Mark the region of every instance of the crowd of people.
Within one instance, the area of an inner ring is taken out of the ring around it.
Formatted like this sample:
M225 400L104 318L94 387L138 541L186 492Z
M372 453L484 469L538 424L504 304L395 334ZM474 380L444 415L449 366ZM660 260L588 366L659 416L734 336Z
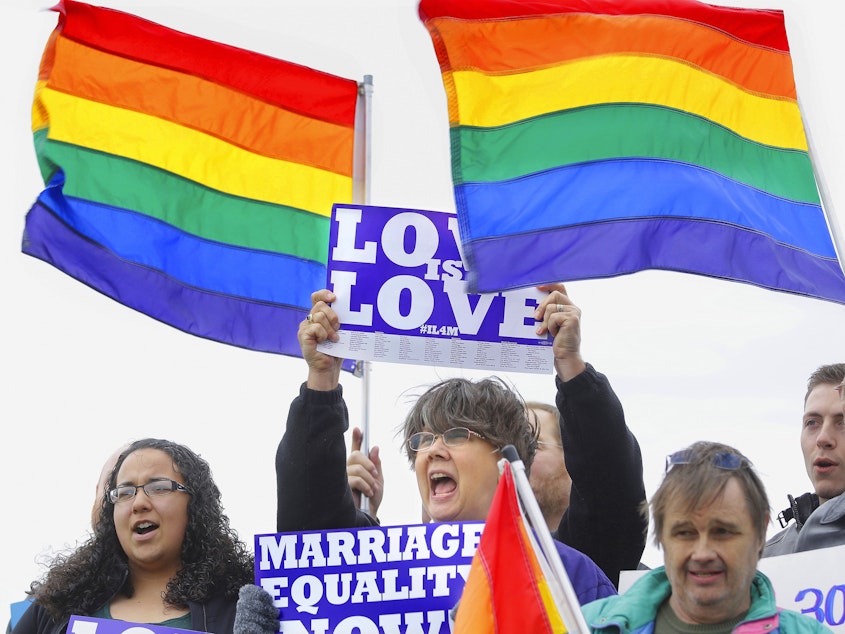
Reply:
M485 521L497 487L502 448L513 445L526 467L532 488L590 629L597 632L704 632L758 631L784 633L826 631L815 619L778 609L770 581L756 569L760 558L845 544L845 364L822 365L808 380L801 431L801 448L813 491L789 499L790 506L778 516L785 528L766 543L771 504L750 460L730 445L701 441L668 456L663 480L651 500L646 500L641 450L609 381L581 356L581 312L561 285L549 285L535 313L538 335L550 335L554 359L554 403L524 402L516 391L495 376L476 381L452 377L428 388L414 403L402 425L403 448L417 481L423 522ZM58 556L43 577L30 585L30 605L12 629L13 634L64 634L72 614L226 634L233 633L240 590L255 581L252 552L230 527L208 464L186 446L150 437L121 447L104 464L96 491L90 538L80 547ZM277 532L324 530L376 526L386 484L378 446L362 452L360 429L353 430L351 453L346 447L349 418L340 381L342 360L319 351L319 343L337 340L341 324L332 306L335 294L323 289L312 294L312 310L297 332L308 374L290 410L276 456ZM623 595L616 594L621 571L640 568L651 516L653 539L663 552L665 565L647 572Z

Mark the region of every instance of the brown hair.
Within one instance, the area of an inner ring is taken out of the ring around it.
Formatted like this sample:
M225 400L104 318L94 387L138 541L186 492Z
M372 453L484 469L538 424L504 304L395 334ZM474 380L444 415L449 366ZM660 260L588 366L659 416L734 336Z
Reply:
M804 401L805 406L811 392L820 385L827 385L825 384L840 385L845 378L845 363L837 363L835 364L823 365L816 369L809 377L807 383L807 390Z
M500 449L507 445L513 445L528 471L536 453L538 432L529 424L525 404L517 392L509 387L502 379L494 376L475 382L462 378L447 379L431 387L419 397L406 418L403 427L404 449L413 468L415 453L408 447L407 440L414 434L421 431L431 431L438 434L455 427L465 427L481 435L489 442Z
M540 434L540 426L538 418L535 411L542 411L551 415L558 424L556 433L555 434L558 445L562 446L562 436L560 428L560 413L556 407L547 403L539 401L527 401L524 405L527 411L530 423L537 431L538 438Z
M722 493L731 478L736 478L742 486L751 518L761 542L765 544L765 536L770 514L770 506L764 486L749 460L736 449L720 443L699 441L684 450L684 463L667 466L668 470L651 500L650 506L654 520L654 543L659 546L668 506L681 502L684 512L691 512L711 502ZM732 456L739 460L738 468L720 467L717 463ZM648 510L644 505L644 513Z

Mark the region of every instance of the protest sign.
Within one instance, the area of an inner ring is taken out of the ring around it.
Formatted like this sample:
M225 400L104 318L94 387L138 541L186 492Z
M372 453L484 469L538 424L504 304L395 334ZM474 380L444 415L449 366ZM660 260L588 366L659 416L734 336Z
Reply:
M170 627L159 624L136 623L113 619L104 619L75 615L70 618L66 634L197 634L194 630Z
M821 549L774 557L768 557L760 560L758 568L770 578L774 587L779 607L812 616L835 632L845 634L845 545L832 548Z
M287 634L445 634L451 631L449 612L458 601L484 526L483 522L460 522L291 533L255 535L256 583L269 592L280 611L280 632Z
M320 344L320 350L334 356L364 360L529 373L550 373L553 361L550 338L535 335L534 310L545 295L534 287L489 294L467 294L465 281L466 269L460 253L457 218L453 214L409 209L335 204L332 215L327 285L338 297L333 306L341 322L340 341Z
M763 558L758 562L758 569L769 577L773 585L778 607L801 613L815 619L836 633L845 634L845 545L832 548L820 549L787 555ZM623 571L620 576L620 592L624 593L646 571Z

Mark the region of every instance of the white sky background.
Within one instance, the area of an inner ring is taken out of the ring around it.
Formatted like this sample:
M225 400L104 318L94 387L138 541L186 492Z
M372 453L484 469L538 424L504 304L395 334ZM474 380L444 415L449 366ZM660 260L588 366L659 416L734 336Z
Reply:
M51 267L19 252L24 216L42 188L31 139L30 110L39 59L57 17L42 0L3 0L0 4L0 42L3 64L1 186L5 200L0 245L3 297L0 360L2 370L0 482L3 535L0 559L0 610L21 597L29 582L43 572L37 561L86 537L96 477L107 454L125 441L147 436L165 437L186 444L210 461L233 526L245 541L275 529L275 452L289 405L306 373L302 360L246 351L190 336L114 302ZM845 306L690 275L648 271L616 279L568 284L571 296L583 310L583 351L585 358L610 377L643 450L648 495L659 483L666 454L701 438L735 445L755 462L767 486L775 513L785 506L786 495L809 489L798 441L806 377L820 364L845 360ZM366 73L374 76L371 204L454 211L448 144L448 117L440 73L428 35L411 0L245 0L237 3L218 0L110 1L103 3L185 31L360 80ZM736 6L784 9L800 98L834 204L845 217L845 139L842 25L845 9L839 0L735 1ZM388 488L380 515L385 525L419 520L417 487L393 433L409 407L402 391L460 373L457 369L382 364L372 369L371 436L383 451ZM552 376L506 375L527 399L553 399ZM346 374L342 377L353 420L363 411L360 381ZM649 544L643 560L657 566L662 555Z

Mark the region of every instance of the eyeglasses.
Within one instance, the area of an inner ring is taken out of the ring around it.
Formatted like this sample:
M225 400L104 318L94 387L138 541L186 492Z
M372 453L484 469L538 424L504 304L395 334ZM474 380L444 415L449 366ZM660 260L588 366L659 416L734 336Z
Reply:
M745 465L751 465L743 456L734 453L720 452L712 455L710 461L715 467L727 470L736 470ZM681 450L666 457L665 471L668 472L672 466L683 464L689 464L696 461L697 454L690 450Z
M416 452L429 451L439 437L446 446L453 447L461 446L467 443L473 436L483 440L486 440L484 436L465 427L454 427L440 434L425 431L416 433L410 436L407 442L410 449Z
M839 398L841 402L845 402L845 382L844 382L839 385L834 388L834 389L838 391L839 395Z
M123 485L110 490L108 493L109 499L113 504L124 502L134 499L137 493L138 489L143 489L148 497L155 497L164 496L176 491L178 491L190 494L190 491L184 485L172 480L163 478L150 481L143 485Z

